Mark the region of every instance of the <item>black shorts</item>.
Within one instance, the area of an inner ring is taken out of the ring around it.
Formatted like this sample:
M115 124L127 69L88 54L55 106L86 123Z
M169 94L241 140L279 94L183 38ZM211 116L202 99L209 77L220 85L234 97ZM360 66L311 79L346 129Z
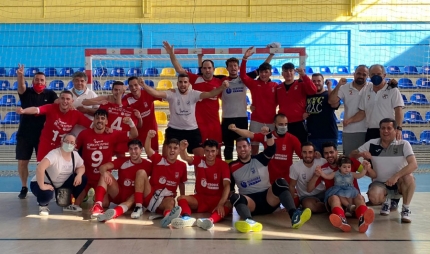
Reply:
M40 139L30 139L19 136L17 137L16 154L16 159L19 160L30 160L32 156L33 150L34 149L37 155L38 150L39 140Z
M255 215L261 215L270 214L274 212L279 206L280 205L273 207L267 202L267 198L268 188L266 191L250 194L249 194L244 195L252 199L255 203L255 210L250 214Z
M224 146L234 146L234 141L241 136L237 134L237 133L228 129L229 124L235 124L237 128L244 129L248 129L248 118L246 117L238 117L236 118L224 118L223 117L221 126L222 130L222 140L224 144Z
M175 138L179 140L179 141L183 140L187 140L187 141L189 145L187 149L187 152L191 154L195 148L201 147L202 139L199 129L191 130L180 130L169 127L165 130L165 140L167 141L173 138Z

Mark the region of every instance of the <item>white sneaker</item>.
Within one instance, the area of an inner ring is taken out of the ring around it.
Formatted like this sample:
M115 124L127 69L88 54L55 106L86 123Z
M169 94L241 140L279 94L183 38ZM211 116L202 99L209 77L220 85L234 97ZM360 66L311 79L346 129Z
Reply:
M49 215L49 211L50 211L48 207L49 206L39 206L39 215L42 216L47 216Z
M198 219L197 220L197 224L196 222L197 227L201 228L205 230L209 230L213 228L214 227L214 223L209 219L205 218L200 218Z
M68 207L63 207L63 212L82 212L82 208L80 206L72 204L73 205L66 206Z
M100 214L97 216L97 220L100 222L105 222L109 220L113 219L117 217L114 209L108 209L108 210L103 213L104 214Z
M140 218L143 214L143 208L139 206L137 206L133 209L135 210L131 213L131 218L136 219Z
M390 210L391 206L389 202L384 202L386 203L383 203L380 211L380 215L387 216L390 214Z
M171 224L173 227L178 229L186 227L192 227L196 221L196 219L192 217L188 216L183 216L181 217L172 219Z
M401 214L401 222L406 223L411 223L411 219L410 214L411 216L411 211L409 209L403 208Z
M175 207L171 209L170 213L167 215L160 221L161 227L165 228L168 227L173 219L178 218L180 215L182 210L180 206L175 206Z

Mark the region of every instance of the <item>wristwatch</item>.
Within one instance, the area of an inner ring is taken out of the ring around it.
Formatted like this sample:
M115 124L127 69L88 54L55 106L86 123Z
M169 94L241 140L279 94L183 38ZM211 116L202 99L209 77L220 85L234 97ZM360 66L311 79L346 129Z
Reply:
M401 126L397 126L397 128L395 129L402 131L402 127Z

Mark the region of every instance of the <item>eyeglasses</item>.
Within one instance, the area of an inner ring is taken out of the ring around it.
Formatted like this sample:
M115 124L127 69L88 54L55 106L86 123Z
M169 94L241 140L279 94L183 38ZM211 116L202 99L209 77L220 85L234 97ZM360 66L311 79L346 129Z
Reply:
M63 140L63 143L72 144L70 145L75 145L75 143L76 142L72 141Z

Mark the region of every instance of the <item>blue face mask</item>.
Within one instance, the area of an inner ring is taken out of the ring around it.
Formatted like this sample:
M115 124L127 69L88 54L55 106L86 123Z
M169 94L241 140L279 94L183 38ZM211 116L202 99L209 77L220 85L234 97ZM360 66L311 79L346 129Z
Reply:
M75 93L79 96L83 94L85 92L85 88L84 90L79 90L75 88L74 89Z
M371 82L374 83L372 84L377 86L380 85L382 83L383 79L382 77L378 75L375 75L371 77Z

